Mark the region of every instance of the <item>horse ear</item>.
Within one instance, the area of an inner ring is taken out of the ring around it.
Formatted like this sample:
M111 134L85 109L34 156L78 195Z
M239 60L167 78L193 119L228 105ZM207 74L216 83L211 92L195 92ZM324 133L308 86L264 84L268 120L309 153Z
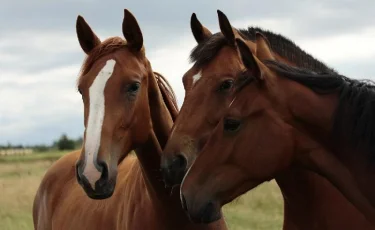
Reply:
M257 61L252 53L250 49L242 39L238 39L237 37L236 41L241 57L242 61L247 69L251 71L254 77L255 77L259 80L263 80L263 77L259 66Z
M101 44L100 40L95 34L87 23L82 16L79 15L77 18L76 25L76 31L79 42L81 47L86 54L87 54L91 51L97 46Z
M220 29L224 36L231 45L235 45L236 38L239 37L238 31L234 29L231 25L227 17L222 11L218 10L217 10L219 22Z
M137 21L131 12L126 9L124 11L124 17L122 25L123 34L126 40L127 40L128 46L136 51L140 51L142 49L143 45L143 36L140 28Z
M262 33L258 32L256 32L256 55L258 59L263 60L275 60L274 55L273 57L272 50L270 44L268 40Z
M191 17L190 23L192 32L194 37L198 44L202 42L211 36L212 36L212 33L205 27L201 24L197 17L195 13L193 13Z

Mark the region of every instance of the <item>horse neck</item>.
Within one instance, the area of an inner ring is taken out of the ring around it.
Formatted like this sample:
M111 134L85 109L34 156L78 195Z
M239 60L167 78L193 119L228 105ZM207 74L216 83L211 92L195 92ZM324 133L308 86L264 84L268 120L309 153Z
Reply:
M375 168L374 163L371 158L369 161L369 154L372 154L372 152L369 153L367 149L360 145L353 147L353 145L349 144L351 141L345 138L338 140L335 138L328 147L333 156L337 159L339 163L345 167L353 178L355 182L355 186L359 189L362 195L366 198L366 202L372 206L373 210L373 218L375 221L375 182L374 184L375 176Z
M163 98L163 96L156 79L154 73L151 71L149 74L148 88L149 102L151 117L152 122L154 131L161 147L164 148L169 136L170 131L173 125L173 121L174 117L172 117L173 112L169 110L167 105Z
M162 149L167 141L170 130L173 124L172 117L163 99L161 92L154 76L151 72L150 74L149 79L149 101L151 117L153 128L150 132L147 142L142 145L142 147L137 149L136 152L138 158L142 169L142 177L140 177L145 183L157 213L167 219L166 221L170 227L166 229L179 229L188 230L192 229L201 230L227 229L223 219L221 220L209 225L198 225L190 222L182 208L179 196L179 193L175 192L171 194L170 190L165 188L164 184L161 179L161 174L159 170L160 166L160 158L162 153Z
M337 158L340 163L346 167L354 178L361 191L366 197L374 208L375 210L375 166L374 149L371 144L374 140L372 132L372 123L373 117L371 116L373 112L372 107L370 114L368 111L354 112L352 110L354 102L349 100L341 101L340 107L344 107L346 109L338 109L333 119L339 119L334 123L332 134L326 148ZM362 98L361 102L355 102L366 108L366 104L372 100L371 98L366 99ZM360 129L368 129L361 133ZM347 114L356 114L355 116ZM366 118L366 120L360 120Z
M284 198L284 229L344 229L375 229L355 207L329 182L324 178L310 171L295 167L291 167L276 178L276 179Z
M156 80L150 67L148 78L148 96L152 127L149 131L149 138L141 147L136 150L137 156L139 159L142 167L145 180L148 185L150 190L154 192L156 196L164 196L167 192L161 180L161 175L159 170L160 166L160 160L163 148L168 138L169 133L173 123L172 117L165 104Z
M334 118L338 102L338 94L324 95L319 95L293 81L284 79L280 81L288 90L286 97L287 105L292 113L293 119L289 122L295 128L296 146L296 154L295 159L300 165L321 175L328 179L332 184L340 190L342 194L364 214L370 219L375 220L375 184L372 183L375 174L374 169L369 177L369 171L364 170L366 163L362 155L351 151L354 149L344 149L348 146L344 143L334 141L332 134L332 130Z
M160 166L160 160L162 152L162 148L167 140L170 128L172 127L172 119L163 101L161 93L159 89L155 78L151 70L148 77L148 89L149 105L151 118L152 128L149 132L148 140L139 147L135 151L139 160L141 168L141 173L138 178L144 182L150 196L150 200L154 203L154 207L158 212L167 213L169 212L170 207L181 207L179 200L177 200L171 205L171 201L169 196L170 192L165 188L161 179Z

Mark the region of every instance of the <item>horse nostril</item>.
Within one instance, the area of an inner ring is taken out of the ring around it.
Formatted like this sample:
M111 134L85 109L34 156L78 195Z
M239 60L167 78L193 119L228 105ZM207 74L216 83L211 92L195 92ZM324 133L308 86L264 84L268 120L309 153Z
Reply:
M186 158L182 155L179 155L177 156L179 160L180 168L186 168L187 162Z
M213 203L211 202L209 202L202 211L202 216L207 218L207 217L211 216L214 211L215 207Z
M75 170L77 181L79 184L83 184L81 183L83 182L80 174L80 169L82 166L82 161L80 160L76 163L75 168Z
M98 163L97 163L100 168L99 170L101 171L101 175L100 180L107 180L108 178L108 167L106 163L102 161L98 161Z
M173 159L172 166L171 168L175 170L183 170L185 169L187 165L187 161L185 157L183 155L179 154Z

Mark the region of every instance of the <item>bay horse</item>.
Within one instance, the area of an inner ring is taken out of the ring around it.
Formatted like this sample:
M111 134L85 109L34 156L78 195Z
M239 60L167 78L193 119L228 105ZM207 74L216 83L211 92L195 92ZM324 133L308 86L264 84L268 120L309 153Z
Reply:
M78 90L81 94L84 106L84 117L85 131L82 151L77 151L66 155L53 164L44 177L34 200L33 213L34 227L39 230L54 229L122 229L126 230L143 229L169 230L184 229L227 229L223 219L210 225L194 224L189 220L181 206L178 194L170 195L170 190L164 187L159 169L161 149L165 144L174 120L178 112L175 98L172 89L161 75L152 71L151 65L145 55L142 33L135 17L126 9L122 27L125 40L119 37L113 37L101 42L83 18L79 15L76 27L79 42L87 57L83 64L81 75L78 80ZM127 154L134 148L136 156Z
M316 72L325 72L336 73L335 71L305 52L290 40L280 35L257 28L250 28L246 30L237 30L232 27L228 19L222 12L218 11L219 21L221 32L213 35L210 31L199 22L194 13L191 19L191 28L198 45L192 52L191 58L195 63L192 68L185 73L183 81L186 92L185 99L168 141L162 157L162 164L164 179L168 185L172 186L180 183L186 171L198 156L232 100L231 91L237 78L238 73L242 72L245 67L237 50L235 37L245 41L247 46L253 51L265 49L269 44L272 48L271 53L276 60L294 66L304 67ZM375 229L357 209L333 186L326 179L311 171L298 167L292 166L276 177L276 181L281 189L284 200L284 229ZM256 39L256 31L261 31L267 38ZM221 151L217 151L217 158L221 155Z
M277 177L291 166L296 166L313 171L325 177L334 185L366 216L367 220L375 226L374 198L375 186L373 182L375 169L370 141L375 130L372 120L373 102L375 98L375 86L371 83L355 80L334 73L317 73L302 68L292 67L275 60L269 47L261 34L257 36L264 46L253 54L247 45L240 39L236 40L246 70L238 76L239 83L232 103L205 146L184 178L181 188L181 200L192 219L203 218L207 223L220 217L220 207L264 182ZM260 61L258 57L263 57L265 61Z

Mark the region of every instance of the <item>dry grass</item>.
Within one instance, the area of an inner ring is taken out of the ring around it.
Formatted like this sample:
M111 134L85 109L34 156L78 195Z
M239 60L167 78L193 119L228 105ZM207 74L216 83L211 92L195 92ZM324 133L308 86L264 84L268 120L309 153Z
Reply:
M1 229L6 230L33 229L31 212L32 208L32 202L38 186L45 171L52 162L44 161L42 162L26 163L24 162L0 164L0 189L1 193L0 200L0 217Z
M45 172L52 163L52 160L60 155L57 153L52 153L53 157L49 157L47 152L44 158L40 153L34 156L38 159L30 158L26 159L20 158L16 158L12 160L0 158L0 230L24 230L33 229L32 220L32 204L36 191ZM276 184L272 182L263 185L259 187L228 205L224 208L225 216L231 230L255 229L260 230L265 229L270 230L277 229L281 229L282 221L282 197Z

